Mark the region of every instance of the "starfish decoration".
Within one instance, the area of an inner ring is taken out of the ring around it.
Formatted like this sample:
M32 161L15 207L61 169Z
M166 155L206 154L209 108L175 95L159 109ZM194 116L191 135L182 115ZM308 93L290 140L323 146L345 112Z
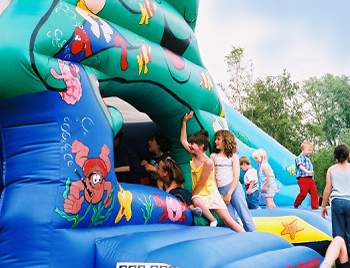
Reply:
M284 228L281 233L281 235L285 235L289 234L291 240L294 240L297 232L304 230L305 229L297 225L297 219L295 219L289 223L285 222L282 222L282 224L284 227Z

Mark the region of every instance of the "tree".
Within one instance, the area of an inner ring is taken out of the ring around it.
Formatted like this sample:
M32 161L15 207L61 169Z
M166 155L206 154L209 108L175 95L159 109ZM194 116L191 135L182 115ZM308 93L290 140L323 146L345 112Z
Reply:
M333 153L335 145L343 143L349 145L350 143L350 90L349 77L345 76L335 76L331 74L327 74L319 78L312 77L303 82L302 91L302 95L305 103L304 107L305 121L307 121L306 128L308 133L315 145L316 150L312 158L315 172L315 178L317 182L318 189L321 194L325 185L325 178L327 169L334 163Z
M309 130L314 140L318 143L320 147L324 147L328 145L335 146L340 140L341 135L344 129L350 129L350 90L349 77L345 76L336 76L329 74L327 74L319 79L317 78L311 78L303 82L303 95L305 104L304 109L304 113L309 116L304 119L308 121Z
M232 48L228 55L225 56L225 61L227 65L227 71L230 75L229 85L225 86L221 83L219 83L219 87L223 90L229 101L235 108L237 110L241 112L244 110L245 103L245 99L253 84L253 65L251 61L245 62L244 59L244 48L232 46Z
M294 153L298 153L300 143L303 139L303 131L304 127L302 121L302 105L300 96L300 89L297 83L292 82L290 75L285 69L281 76L271 76L257 80L248 94L243 112L245 116L287 148Z
M328 145L325 146L321 148L319 147L315 152L312 157L312 160L314 168L314 176L317 183L317 186L319 193L322 193L325 186L326 176L326 172L329 167L333 164L335 163L334 156L333 157L334 150L334 146ZM339 136L339 144L346 144L348 147L350 144L350 129L346 128L341 130L341 132Z
M325 180L327 169L334 163L333 152L333 148L330 146L328 146L317 150L312 156L312 160L314 168L314 177L317 185L318 193L322 193L325 186L326 178Z

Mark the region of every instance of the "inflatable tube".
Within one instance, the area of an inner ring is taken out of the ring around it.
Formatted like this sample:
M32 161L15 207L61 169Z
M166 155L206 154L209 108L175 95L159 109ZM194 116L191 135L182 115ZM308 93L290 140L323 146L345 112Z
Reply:
M150 261L146 258L151 252L167 246L185 241L231 235L234 233L226 228L219 228L214 232L208 227L195 227L185 228L185 227L178 230L169 230L143 233L141 234L136 234L122 235L117 237L113 237L96 241L96 267L115 267L117 262L126 262L130 261L141 262Z
M150 225L128 225L120 226L117 228L113 227L95 228L78 228L73 230L67 229L56 229L51 233L53 244L51 245L50 256L50 267L58 268L63 267L77 267L92 268L96 267L95 260L97 255L109 253L112 253L109 248L105 253L97 250L97 244L99 240L116 236L127 235L135 235L143 233L161 232L162 231L171 232L177 229L182 230L188 228L193 228L190 226L184 226L172 224L152 224ZM2 262L12 267L19 267L20 265L16 266L15 264L9 262ZM25 260L27 264L28 262L22 255L21 260ZM104 256L108 259L108 255Z
M167 235L166 241L162 232L123 236L115 238L105 239L97 242L97 267L115 267L120 263L126 262L147 263L159 263L163 262L174 267L219 267L238 260L244 259L248 259L254 256L262 254L267 251L272 251L275 259L283 259L283 263L289 264L284 267L293 267L297 262L295 260L296 254L304 250L298 250L292 254L288 253L294 248L286 241L278 237L265 233L260 233L230 234L226 233L213 235L213 231L209 228L201 227L191 228L197 232L195 236L191 231L175 230ZM307 256L303 261L310 261L310 258L314 261L320 262L320 256L312 250L308 250ZM279 255L281 250L289 254L283 256ZM195 256L190 252L196 252ZM137 248L138 254L134 253ZM265 257L261 255L261 259Z
M295 247L293 248L288 248L274 251L270 251L260 254L229 263L225 265L221 266L221 268L234 268L238 267L243 268L248 268L256 266L259 262L259 267L266 268L294 267L320 267L320 258L315 252L308 248L302 247ZM282 256L287 256L287 258L281 257Z

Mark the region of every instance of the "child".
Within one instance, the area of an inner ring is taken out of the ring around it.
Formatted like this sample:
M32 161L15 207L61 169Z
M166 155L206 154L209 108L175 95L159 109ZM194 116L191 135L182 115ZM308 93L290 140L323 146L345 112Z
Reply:
M330 196L331 197L332 225L332 229L333 237L340 236L344 239L348 250L350 250L350 235L349 231L350 225L350 166L348 162L349 154L349 149L344 145L338 145L334 151L334 158L336 159L337 163L333 165L328 169L326 177L326 185L324 191L321 209L322 217L325 218L328 213L326 206Z
M337 263L336 267L345 268L350 268L350 264L348 250L347 250L345 242L343 238L339 236L336 236L332 241L328 247L325 257L321 265L320 264L320 268L332 268L335 261L337 261Z
M192 156L192 160L190 161L192 180L192 201L195 206L201 208L204 216L210 221L210 226L215 227L217 226L217 222L215 218L212 214L209 209L215 210L224 223L233 230L239 232L244 232L243 228L238 223L233 220L228 211L225 204L218 191L214 176L214 165L211 159L205 154L209 141L208 133L202 130L194 134L187 140L186 122L193 117L193 112L189 112L183 117L181 129L180 141L183 146Z
M246 189L248 209L255 209L259 208L259 192L258 181L258 177L256 169L252 167L250 161L247 157L244 156L240 158L240 165L243 171L245 171L244 180L244 182Z
M164 187L163 187L165 191L173 195L188 206L196 216L201 216L202 210L198 207L194 207L192 203L192 197L190 192L183 188L184 179L181 170L172 158L167 157L164 159L160 160L159 164L158 173L160 179L163 183Z
M279 190L279 188L276 181L274 173L270 165L268 164L266 151L262 149L257 149L259 150L254 151L252 155L254 159L258 164L259 165L258 172L258 177L260 181L261 187L261 193L265 199L267 208L276 208L276 206L273 199L275 195Z
M125 148L122 148L121 143L123 136L123 132L120 130L114 140L114 159L115 173L120 173L116 176L118 177L118 181L121 181L119 175L121 173L127 173L131 171L130 165L127 156L126 158L127 154L124 149L124 151L121 150ZM120 157L122 153L123 155L124 153L123 158Z
M309 192L311 198L311 209L318 209L318 197L317 188L313 176L314 175L312 161L311 163L310 157L313 151L313 147L311 143L305 140L301 145L301 149L302 151L300 155L295 159L296 173L297 178L300 191L295 200L294 205L295 208L298 208L303 201Z
M169 155L168 154L169 148L169 143L167 139L163 136L158 133L156 133L156 134L150 137L148 141L148 149L151 154L152 154L152 158L147 161L148 160L143 160L142 159L141 164L149 174L150 180L150 185L155 186L159 187L157 188L162 188L162 183L158 176L157 171L159 164L160 159L164 158Z
M223 198L232 217L234 218L233 209L237 210L238 216L241 218L245 231L255 231L255 226L251 214L248 208L244 192L242 186L239 182L240 167L238 155L236 154L237 146L234 135L229 130L220 130L215 133L215 153L211 154L210 158L213 160L215 168L215 177L218 189Z
M134 146L129 146L133 143L131 140L128 142L124 135L129 133L124 133L124 128L118 132L118 133L114 140L114 165L115 169L114 170L117 176L119 182L135 183L138 184L143 183L144 178L148 179L144 168L140 164L140 159L139 155ZM146 184L149 184L148 180Z

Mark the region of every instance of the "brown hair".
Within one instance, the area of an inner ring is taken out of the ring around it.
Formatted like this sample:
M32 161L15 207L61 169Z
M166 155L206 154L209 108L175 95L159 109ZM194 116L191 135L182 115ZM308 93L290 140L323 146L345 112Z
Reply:
M337 161L339 163L343 163L347 161L348 161L349 157L349 150L347 146L343 144L339 145L334 149L334 157Z
M179 166L176 163L171 157L167 157L161 160L162 161L163 161L165 165L165 169L168 174L169 178L168 182L169 184L170 185L172 181L175 181L178 185L182 185L185 181L181 170Z
M249 158L245 156L243 156L239 159L240 161L240 165L246 164L249 165L251 164Z
M227 130L220 130L215 133L215 137L216 139L219 135L222 138L223 142L224 152L227 157L232 157L233 154L237 152L237 143L234 134ZM215 149L213 150L217 153L221 151L217 149L216 149L215 145L214 147Z
M188 141L190 144L194 143L198 145L204 145L204 151L206 150L209 144L209 135L207 131L205 130L200 130L189 137Z
M148 140L155 140L157 144L158 144L161 151L162 152L164 153L170 151L170 143L167 137L163 136L160 132L156 132L155 134L151 136Z

